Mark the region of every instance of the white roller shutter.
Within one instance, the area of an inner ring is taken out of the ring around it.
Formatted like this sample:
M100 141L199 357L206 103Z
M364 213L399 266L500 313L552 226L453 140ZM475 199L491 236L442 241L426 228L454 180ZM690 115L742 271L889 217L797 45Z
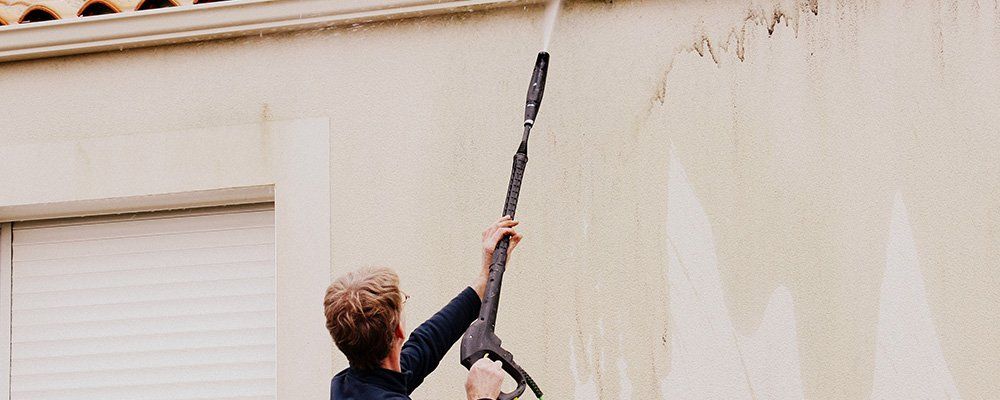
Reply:
M275 299L274 212L266 205L65 220L48 223L14 223L12 244L11 363L10 400L47 399L131 400L180 399L254 400L275 399Z

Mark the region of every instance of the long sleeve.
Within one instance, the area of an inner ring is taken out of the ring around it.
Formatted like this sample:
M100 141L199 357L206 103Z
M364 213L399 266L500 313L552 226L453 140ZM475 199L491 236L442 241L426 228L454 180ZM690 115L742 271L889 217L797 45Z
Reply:
M424 378L434 370L451 347L462 335L479 313L481 301L474 290L468 287L429 319L412 332L409 339L404 343L401 353L401 363L402 371L407 377L407 393L411 393L423 382Z

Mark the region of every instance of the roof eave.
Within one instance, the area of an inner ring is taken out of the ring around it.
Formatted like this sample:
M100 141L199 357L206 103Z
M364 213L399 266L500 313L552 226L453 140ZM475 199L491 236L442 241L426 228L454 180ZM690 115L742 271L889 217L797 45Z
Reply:
M215 39L390 20L537 3L542 0L376 0L315 1L311 0L241 0L200 5L172 7L138 12L127 12L89 17L6 26L0 29L0 62L21 60Z

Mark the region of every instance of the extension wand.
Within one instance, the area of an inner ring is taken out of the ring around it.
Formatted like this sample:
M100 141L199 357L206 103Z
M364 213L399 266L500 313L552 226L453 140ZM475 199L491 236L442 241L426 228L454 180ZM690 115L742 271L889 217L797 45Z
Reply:
M527 373L515 363L512 354L501 347L501 341L494 332L500 296L502 280L506 265L509 242L509 237L504 237L497 245L492 257L486 291L479 316L470 326L463 337L461 345L461 364L470 369L476 361L485 357L503 363L503 370L515 380L517 387L514 391L500 394L498 400L510 400L515 399L522 394L527 386L531 388L537 398L542 398L542 392ZM525 109L524 132L519 146L513 158L512 171L502 215L514 218L523 174L527 161L527 142L541 103L545 84L549 54L543 51L538 54L527 96Z

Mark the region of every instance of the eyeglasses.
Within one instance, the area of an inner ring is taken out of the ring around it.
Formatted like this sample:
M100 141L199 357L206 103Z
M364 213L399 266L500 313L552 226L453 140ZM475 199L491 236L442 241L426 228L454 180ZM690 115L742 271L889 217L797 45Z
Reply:
M406 292L401 292L402 296L403 296L403 300L401 304L405 304L410 298L411 297L410 295L405 293Z

